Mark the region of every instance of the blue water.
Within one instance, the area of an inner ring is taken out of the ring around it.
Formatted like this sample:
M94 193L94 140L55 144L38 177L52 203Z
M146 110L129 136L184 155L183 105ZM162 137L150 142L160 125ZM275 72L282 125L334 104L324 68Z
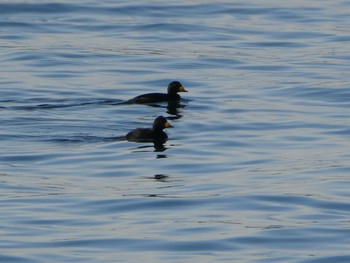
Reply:
M282 262L305 263L350 262L350 42L350 2L346 0L324 1L201 1L84 1L63 1L49 2L37 1L9 1L0 3L0 249L0 262ZM135 127L149 127L158 114L168 117L174 128L165 130L170 138L160 150L149 143L128 142L120 138ZM121 102L143 93L164 91L171 80L179 80L188 91L178 105L126 105Z

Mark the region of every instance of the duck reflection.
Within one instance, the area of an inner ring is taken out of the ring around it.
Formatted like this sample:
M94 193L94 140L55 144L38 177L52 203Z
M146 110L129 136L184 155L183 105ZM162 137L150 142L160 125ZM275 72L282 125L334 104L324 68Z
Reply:
M172 119L178 119L182 118L182 115L180 115L178 109L181 108L185 108L186 106L178 101L170 101L172 102L168 102L167 108L167 112L168 114L176 116L177 117L172 117Z
M167 149L164 145L165 141L158 140L154 140L153 143L154 148L155 150L153 151L158 152L163 152Z
M153 143L153 145L143 145L136 148L135 148L137 152L148 152L148 150L146 149L153 148L154 153L155 152L163 152L167 150L168 148L163 145L165 144ZM164 154L160 154L155 158L167 158L168 156ZM141 143L140 141L139 143Z
M156 174L152 179L156 180L157 181L166 182L169 177L168 175L160 174Z
M155 103L149 104L146 105L148 106L158 108L165 108L167 109L166 113L170 115L174 115L172 117L168 117L168 119L178 119L182 118L182 115L180 114L178 109L181 109L186 107L187 106L183 104L178 101L168 101L166 107L163 106L165 105L157 104L153 104Z

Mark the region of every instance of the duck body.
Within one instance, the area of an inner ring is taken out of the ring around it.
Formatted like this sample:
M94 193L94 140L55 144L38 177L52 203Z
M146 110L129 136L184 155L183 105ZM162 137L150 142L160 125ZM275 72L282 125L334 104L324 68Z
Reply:
M161 116L159 116L154 120L152 128L138 128L131 131L126 135L126 139L130 141L142 142L159 141L166 141L168 137L166 133L163 130L166 128L172 127L165 117Z
M173 101L177 101L181 99L180 95L176 93L181 92L187 92L180 82L176 81L172 81L174 82L169 83L167 93L149 93L137 96L127 102L131 103L144 104L151 103L166 102Z
M165 102L172 101L176 101L181 99L180 95L176 94L172 94L156 93L148 93L136 97L130 100L130 102L141 104L154 103Z
M163 131L158 132L151 128L137 128L137 129L130 131L126 136L127 140L132 141L146 142L150 141L159 140L167 140L168 137L166 133Z

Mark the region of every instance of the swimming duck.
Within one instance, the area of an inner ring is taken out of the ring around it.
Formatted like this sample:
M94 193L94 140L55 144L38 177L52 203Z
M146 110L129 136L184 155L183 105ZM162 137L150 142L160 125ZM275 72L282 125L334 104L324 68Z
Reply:
M138 96L128 101L130 103L137 103L141 104L144 103L155 103L167 101L176 101L181 99L180 95L176 93L181 92L187 92L187 91L182 85L179 81L174 81L170 83L169 83L168 87L167 94L163 93L149 93L141 95Z
M152 128L138 128L131 131L126 135L126 139L130 141L137 141L141 142L146 141L166 141L168 137L166 133L163 131L166 127L167 128L173 127L167 120L164 116L159 116L154 120Z

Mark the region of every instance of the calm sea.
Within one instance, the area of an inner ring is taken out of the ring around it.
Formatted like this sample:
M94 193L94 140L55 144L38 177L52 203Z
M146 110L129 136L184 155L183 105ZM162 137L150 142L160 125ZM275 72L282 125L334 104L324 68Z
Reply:
M350 0L240 1L119 1L105 0L49 1L31 0L27 1L0 1L0 262L28 263L69 262L242 262L268 263L275 262L307 263L350 262ZM168 117L174 128L165 130L170 138L161 150L148 143L128 142L120 138L135 127L150 127L155 117L161 115ZM171 80L179 80L188 91L179 104L126 105L121 102L146 92L164 92Z

